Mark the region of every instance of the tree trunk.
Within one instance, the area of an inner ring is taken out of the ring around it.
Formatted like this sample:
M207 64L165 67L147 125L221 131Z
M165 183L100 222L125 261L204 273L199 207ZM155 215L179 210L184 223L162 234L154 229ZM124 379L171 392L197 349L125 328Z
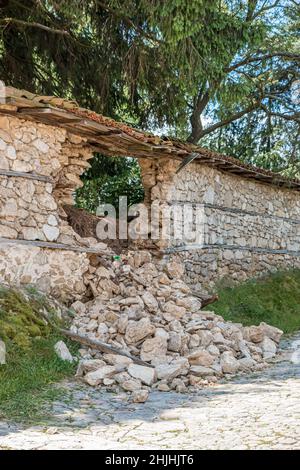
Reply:
M59 331L64 335L68 337L72 340L84 345L88 346L93 349L96 349L102 352L106 353L119 355L127 357L137 364L147 367L153 368L154 366L136 357L131 355L125 351L114 347L107 344L98 340L94 340L87 337L87 336L74 333L68 330L60 329Z
M203 125L202 121L201 116L205 109L210 99L210 91L209 89L204 92L203 90L199 92L198 96L194 98L193 112L190 119L192 130L190 135L187 140L189 143L197 144L203 134Z

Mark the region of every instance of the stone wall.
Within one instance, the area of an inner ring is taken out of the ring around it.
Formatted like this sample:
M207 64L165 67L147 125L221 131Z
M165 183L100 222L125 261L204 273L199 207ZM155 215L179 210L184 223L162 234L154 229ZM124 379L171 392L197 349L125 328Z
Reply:
M68 224L63 208L63 204L72 204L75 189L81 185L80 176L89 165L88 161L92 156L92 150L84 138L70 133L64 129L7 115L0 115L0 282L13 283L35 283L58 296L71 299L80 296L91 281L93 266L89 265L89 252L97 251L96 240L81 239ZM195 287L211 286L222 277L240 280L274 269L299 266L300 254L300 198L298 192L223 172L204 164L192 163L175 175L180 161L165 157L153 159L141 159L140 163L145 190L145 202L149 205L155 201L164 211L157 224L163 225L167 211L179 207L189 206L194 215L201 209L201 227L196 226L195 218L191 223L191 231L196 230L197 237L192 241L185 237L179 239L171 230L169 239L157 238L156 245L166 256L186 262L186 280ZM180 218L175 212L172 216L176 228L180 225Z
M15 283L32 283L44 285L44 289L58 295L73 297L84 291L82 277L88 268L88 254L73 251L72 247L77 249L86 245L67 223L62 205L73 203L73 192L81 183L79 177L89 165L87 161L93 156L91 150L86 144L85 139L69 133L63 129L10 116L0 116L0 282ZM70 246L70 250L59 250L59 244ZM9 240L15 241L12 245Z
M50 249L34 246L30 247L11 243L0 243L0 282L10 285L33 285L43 292L48 293L65 301L79 298L85 293L86 287L84 280L84 274L88 271L89 263L88 256L84 253L80 253L69 250L62 250Z
M86 145L84 139L70 134L59 128L38 123L34 123L13 117L1 116L0 121L0 213L1 220L0 236L8 238L21 238L29 240L57 241L63 243L74 243L74 234L68 225L60 218L62 204L72 204L74 190L82 184L79 177L89 165L87 161L92 155L90 148Z
M300 196L297 191L279 187L217 170L204 164L192 163L175 175L179 162L167 158L154 161L140 161L146 193L146 203L159 202L162 208L183 207L185 212L187 203L193 214L192 230L196 230L196 209L200 212L202 223L197 238L191 242L185 238L177 239L171 231L170 240L158 240L157 245L170 256L186 263L186 280L197 288L201 285L213 286L217 280L226 277L237 280L242 280L274 269L300 266ZM181 223L180 219L174 225Z

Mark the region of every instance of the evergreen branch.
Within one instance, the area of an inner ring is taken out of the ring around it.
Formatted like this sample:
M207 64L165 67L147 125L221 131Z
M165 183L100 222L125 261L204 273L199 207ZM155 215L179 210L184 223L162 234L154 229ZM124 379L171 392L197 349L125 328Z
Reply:
M281 118L288 121L299 122L300 124L300 113L295 113L292 115L282 113L278 112L274 112L270 110L264 105L261 103L260 102L260 107L268 116L272 116Z
M36 28L41 29L48 32L65 36L71 36L69 32L68 31L52 28L42 24L35 22L29 22L13 18L4 18L0 20L0 24L6 24L6 25L10 24L14 24L26 27L32 28Z
M255 62L259 62L276 57L282 57L280 58L291 60L300 61L300 54L291 53L287 52L275 52L255 57L248 57L234 64L226 69L224 70L228 73L237 69L242 66L250 64Z
M204 136L209 134L220 128L225 126L239 119L245 115L251 112L260 107L260 101L259 101L254 104L253 104L238 112L214 124L203 130L200 138L204 137Z
M249 0L248 3L247 9L246 22L249 22L253 20L255 10L257 6L258 2L258 0Z
M145 32L143 28L137 25L127 16L122 12L121 11L117 11L107 5L101 1L97 1L97 4L113 16L124 21L127 25L139 33L139 35L155 43L162 43L157 38L146 32Z
M269 6L267 1L265 1L263 6L255 13L253 14L252 19L253 20L254 20L263 14L279 6L281 0L275 0L275 2Z

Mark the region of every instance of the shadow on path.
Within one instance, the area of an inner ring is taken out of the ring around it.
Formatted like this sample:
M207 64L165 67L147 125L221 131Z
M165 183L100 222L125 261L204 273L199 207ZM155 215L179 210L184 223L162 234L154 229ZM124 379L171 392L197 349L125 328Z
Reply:
M37 425L27 426L0 422L0 448L111 448L153 448L185 448L241 448L290 448L295 448L294 440L300 442L299 420L300 416L300 365L289 361L295 345L299 345L300 333L282 342L283 355L278 361L263 371L238 377L188 395L171 392L151 392L149 399L145 404L130 403L126 394L117 395L74 382L65 383L66 394L64 400L53 404L51 414L44 422Z

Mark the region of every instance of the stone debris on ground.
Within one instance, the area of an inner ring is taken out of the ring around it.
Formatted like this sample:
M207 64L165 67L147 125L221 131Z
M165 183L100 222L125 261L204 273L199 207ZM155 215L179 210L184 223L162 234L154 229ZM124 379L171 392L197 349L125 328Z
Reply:
M151 388L163 391L191 392L234 374L260 370L266 366L268 361L276 356L282 331L265 323L253 327L226 321L220 316L211 311L201 310L201 300L192 294L191 290L183 280L184 266L174 261L159 260L146 251L139 250L121 255L119 259L103 266L100 259L90 267L88 282L92 285L94 298L86 302L76 301L72 306L75 313L71 331L106 343L148 363L151 367L135 364L130 358L120 355L103 353L89 348L83 348L79 350L81 357L76 376L91 386L102 386L117 392L124 390L132 394L132 400L137 403L146 402Z
M74 359L65 343L63 341L59 341L54 345L54 349L57 355L61 360L69 362L73 362L74 360Z
M5 365L6 363L6 347L5 343L1 340L1 337L0 339L0 365Z

